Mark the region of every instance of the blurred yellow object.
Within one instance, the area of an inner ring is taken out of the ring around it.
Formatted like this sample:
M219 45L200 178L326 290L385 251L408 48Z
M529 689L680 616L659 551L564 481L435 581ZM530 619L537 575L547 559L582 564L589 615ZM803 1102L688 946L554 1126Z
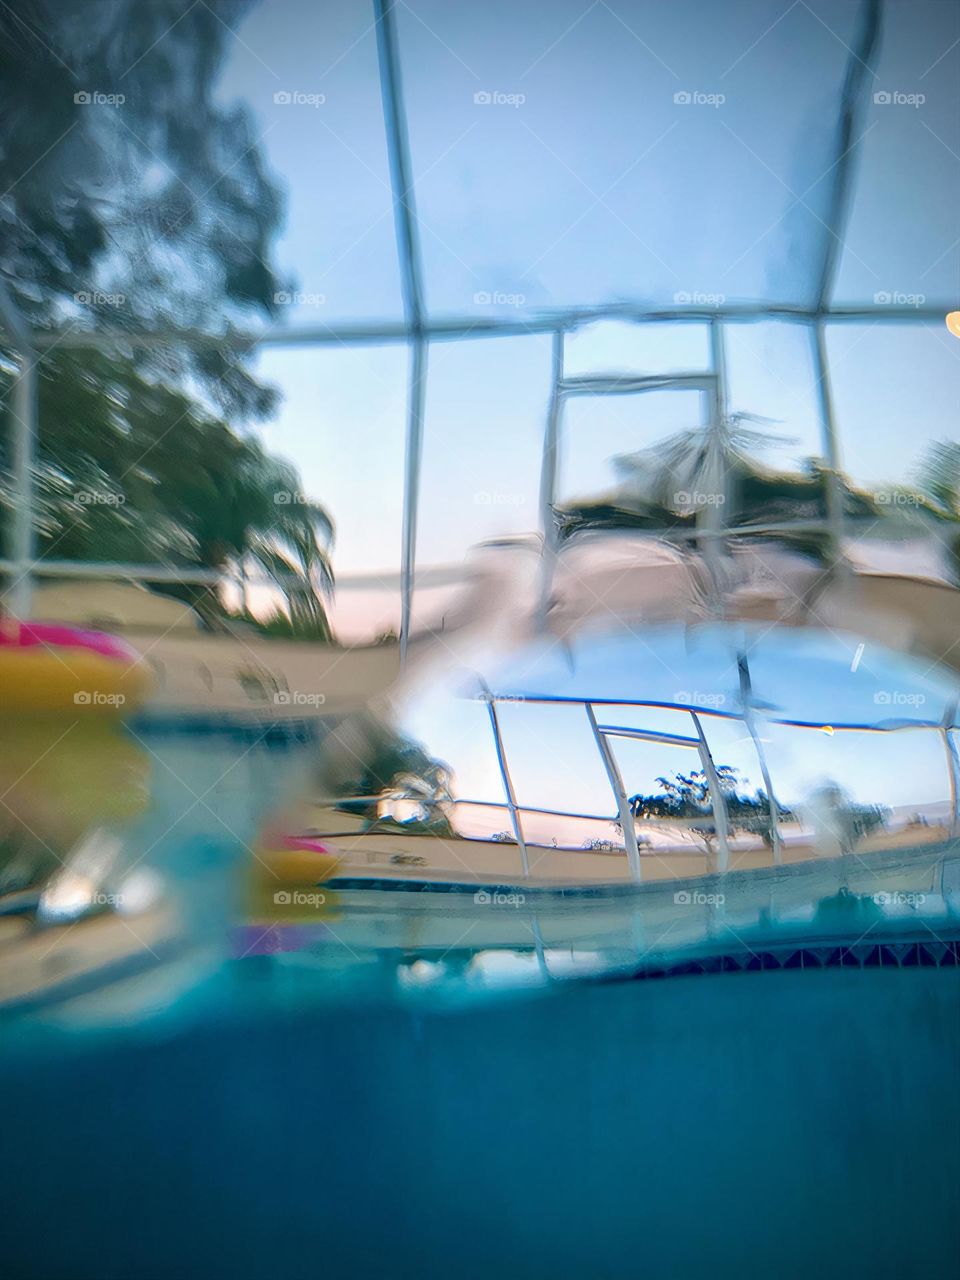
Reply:
M134 709L144 701L152 686L152 674L148 665L132 650L123 657L98 651L94 648L39 643L27 645L0 644L0 714L54 713L90 716L120 716Z
M947 314L946 319L946 324L949 331L955 336L960 338L960 311L955 311Z
M115 721L98 717L85 722L46 715L4 720L4 732L0 739L0 795L5 796L0 818L0 829L19 825L56 844L77 839L88 827L131 819L145 811L149 803L150 764L146 755Z
M333 876L341 857L331 852L303 848L287 847L281 849L257 850L260 870L267 880L276 883L277 887L314 885Z
M279 923L304 923L329 918L336 903L336 896L322 887L322 883L334 874L341 859L318 842L303 841L298 848L292 839L287 847L266 849L258 847L252 869L251 914L256 918L271 919ZM303 847L315 843L316 847Z

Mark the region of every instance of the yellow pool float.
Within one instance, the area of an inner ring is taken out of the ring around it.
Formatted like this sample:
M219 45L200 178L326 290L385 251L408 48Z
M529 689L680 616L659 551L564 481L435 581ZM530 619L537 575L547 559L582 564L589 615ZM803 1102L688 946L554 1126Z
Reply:
M24 623L4 619L0 624L0 713L11 714L49 713L120 716L142 704L153 684L150 667L135 650L118 637L56 624Z

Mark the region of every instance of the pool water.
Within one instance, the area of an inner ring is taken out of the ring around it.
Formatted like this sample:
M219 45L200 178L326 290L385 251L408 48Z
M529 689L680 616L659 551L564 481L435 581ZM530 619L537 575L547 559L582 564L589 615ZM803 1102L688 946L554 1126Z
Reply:
M55 897L38 935L58 940L45 958L27 954L21 935L2 941L7 977L0 1069L6 1143L0 1185L6 1225L5 1274L42 1280L280 1276L483 1277L892 1277L955 1274L960 1253L960 1122L955 1101L960 1057L959 849L955 843L699 881L580 891L492 885L479 903L473 889L326 882L322 909L292 924L250 919L248 884L257 827L280 795L305 775L312 747L225 734L161 733L131 728L146 803L104 824L118 843L103 884L128 883L134 870L158 894L140 912L69 917L70 895ZM86 965L86 930L101 946Z

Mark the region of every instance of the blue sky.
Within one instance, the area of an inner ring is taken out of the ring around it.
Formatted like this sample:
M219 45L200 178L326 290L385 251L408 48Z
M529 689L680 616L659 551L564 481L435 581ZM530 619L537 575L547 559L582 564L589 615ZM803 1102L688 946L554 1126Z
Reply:
M861 7L855 2L740 0L720 5L693 0L460 5L441 0L413 0L399 7L399 30L428 310L434 315L519 317L538 308L684 297L812 302L823 248L840 90ZM276 258L296 282L281 325L402 318L373 23L368 0L269 0L243 19L225 66L219 92L252 108L268 163L287 191L287 215ZM960 306L960 7L933 0L892 0L856 168L858 186L838 267L837 302L922 298L947 310ZM430 352L418 564L455 564L484 537L536 530L541 443L551 375L549 339L528 337L434 345ZM339 527L334 564L340 576L398 572L408 356L402 347L336 346L263 350L257 368L285 394L265 440L300 465L306 492L327 504ZM930 440L956 437L960 392L960 345L942 328L862 324L831 328L827 341L843 459L857 483L907 482ZM808 331L797 325L766 323L728 328L729 407L774 419L766 460L790 466L823 450ZM559 490L564 498L596 495L613 481L610 456L639 449L701 418L698 395L575 400L563 424ZM813 754L794 733L778 733L789 790L809 787L813 767L841 772L861 799L874 796L879 772L888 803L937 798L944 784L939 745L818 736ZM568 372L699 370L706 359L706 332L697 326L597 324L567 340ZM396 612L394 590L341 593L339 614L361 628ZM595 770L585 764L566 776L577 808L600 802ZM531 787L550 793L542 755L531 744L516 767L532 771ZM544 735L508 711L508 732ZM491 784L490 758L476 767L477 786ZM923 102L873 101L873 93ZM546 738L574 746L559 728Z
M632 697L695 704L704 691L725 696L724 711L739 708L735 628L704 627L691 632L675 627L579 640L568 655L549 642L512 656L504 668L492 654L483 673L493 690L505 695L497 710L514 786L522 804L612 816L615 804L581 703L545 705L521 699L547 693L562 697ZM817 720L824 724L939 721L948 702L957 697L957 682L925 662L893 654L867 642L853 671L857 637L813 632L766 632L763 627L744 632L756 640L750 661L754 692L778 717ZM886 733L784 726L762 718L760 731L780 800L799 804L827 779L838 782L857 802L900 806L942 804L949 799L949 777L942 739L936 731L922 728ZM485 706L468 698L469 682L463 674L412 692L405 727L455 768L461 796L502 804L503 794ZM619 738L613 744L628 793L657 790L656 776L701 768L696 750ZM754 788L763 783L754 747L740 721L703 715L702 722L716 762L734 765ZM681 710L624 706L597 706L598 723L690 736L694 731L690 716Z
M516 315L541 306L672 299L678 293L806 301L815 283L840 87L859 5L653 3L453 6L434 0L401 5L399 24L428 305L434 315ZM401 307L371 5L365 0L274 0L254 8L238 27L218 92L253 109L267 161L287 191L287 218L276 255L298 286L280 324L400 319ZM838 299L870 302L876 293L920 295L949 307L960 304L956 211L960 204L959 11L951 5L890 3L877 90L925 96L920 107L870 104L859 162L860 183L839 268ZM547 342L533 338L440 345L431 352L424 496L418 552L422 563L450 562L481 537L535 528L538 457L550 379ZM336 557L340 575L397 568L406 357L398 349L265 350L258 367L284 391L285 405L264 436L301 466L306 490L329 505L341 531ZM960 347L943 328L835 327L829 345L845 461L863 484L907 477L928 440L954 435L960 399ZM822 450L807 332L778 323L737 327L729 333L730 407L775 418L769 461L791 463ZM622 399L577 404L566 426L565 470L573 491L595 491L613 478L608 456L644 446L700 414L691 396L687 402ZM568 343L571 368L657 370L699 365L704 336L691 326L645 335L633 326L601 325ZM720 106L675 103L676 93L724 96ZM517 105L474 102L477 93L525 99ZM276 104L277 92L307 100Z
M630 300L671 301L677 292L804 301L813 289L840 85L858 4L585 4L460 6L416 0L398 12L428 302L434 315L522 315L530 308ZM287 191L287 220L275 254L298 284L281 324L399 318L401 306L371 7L365 0L272 0L244 17L221 77L220 96L243 100L255 113L266 158ZM956 210L960 205L960 49L960 10L945 4L901 4L887 4L887 29L876 87L926 97L923 106L870 105L859 163L860 182L837 280L840 300L869 302L877 292L919 294L952 307L960 303ZM419 553L425 563L449 561L482 536L534 528L538 444L547 405L549 362L546 340L533 338L437 347L431 353L426 470ZM340 526L339 573L391 571L397 564L406 360L399 350L334 347L325 351L264 351L259 369L283 389L286 403L265 437L301 466L307 492L328 504ZM832 330L829 341L845 461L863 484L907 476L927 441L955 433L960 394L960 346L943 330L864 325ZM770 416L790 443L772 447L768 461L791 462L821 449L807 333L796 325L738 325L728 339L731 408ZM608 454L642 447L700 412L623 398L574 408L564 465L585 491L612 478ZM571 368L662 370L699 365L704 336L691 327L647 335L631 326L603 325L567 344ZM675 104L677 91L725 96L722 105ZM476 92L525 97L521 105L475 104ZM517 495L503 503L475 502L476 492ZM278 91L324 102L275 104Z

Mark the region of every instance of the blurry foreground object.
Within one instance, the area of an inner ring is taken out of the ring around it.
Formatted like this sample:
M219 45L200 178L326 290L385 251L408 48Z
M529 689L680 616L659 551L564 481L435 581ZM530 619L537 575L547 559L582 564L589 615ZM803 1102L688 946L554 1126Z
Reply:
M35 713L123 715L135 709L146 697L153 683L150 669L133 648L119 638L99 632L52 624L24 623L6 619L0 625L0 709L5 713Z
M335 880L372 884L407 880L491 886L665 880L937 844L960 830L957 707L960 683L953 672L834 629L728 622L645 625L607 615L589 617L563 635L489 642L448 633L442 646L423 638L406 679L365 713L344 718L323 742L311 805L288 824L286 834L319 840L341 855Z

